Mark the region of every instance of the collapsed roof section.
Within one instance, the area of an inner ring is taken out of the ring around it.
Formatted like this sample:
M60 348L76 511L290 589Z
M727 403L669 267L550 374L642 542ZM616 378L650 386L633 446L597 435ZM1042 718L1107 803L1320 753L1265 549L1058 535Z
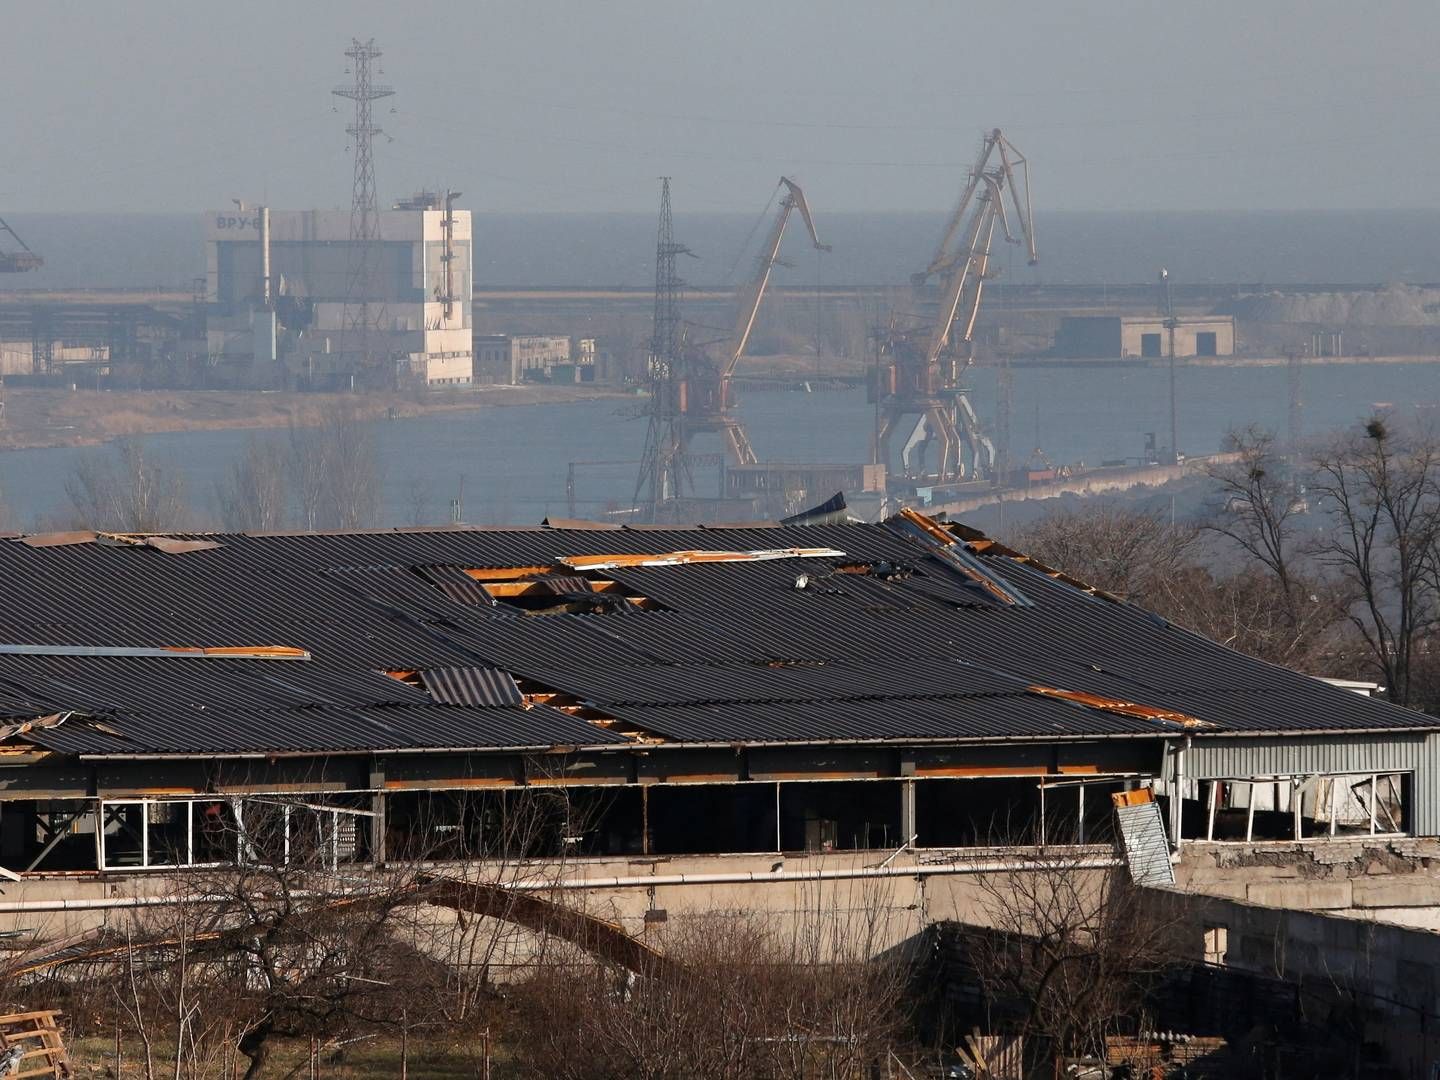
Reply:
M964 528L907 511L881 525L826 524L710 529L450 529L255 536L161 537L79 534L0 541L0 743L89 756L295 755L756 744L914 743L1434 729L1435 720L1240 656Z

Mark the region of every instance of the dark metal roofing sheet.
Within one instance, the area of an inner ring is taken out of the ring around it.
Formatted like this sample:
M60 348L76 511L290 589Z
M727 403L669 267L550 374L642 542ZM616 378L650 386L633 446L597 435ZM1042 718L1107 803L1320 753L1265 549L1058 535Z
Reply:
M151 548L93 542L41 548L0 541L0 643L113 646L292 646L310 651L309 663L0 656L0 715L84 709L124 735L68 722L39 736L58 749L121 753L325 752L341 749L608 743L619 737L560 711L516 708L514 678L527 678L678 740L790 741L1154 734L1156 724L1025 694L1028 683L1080 691L1191 713L1223 732L1437 728L1437 721L1239 655L1124 603L1095 598L1004 555L978 556L987 571L1022 593L1034 606L1002 605L930 553L928 545L878 526L836 524L733 529L505 530L472 529L214 537L223 546L174 556ZM573 578L556 560L566 556L787 548L832 548L845 556L618 569L601 574L655 600L663 610L531 615L491 599L464 569L538 565ZM418 670L429 693L380 673ZM846 564L873 564L874 573L841 573Z
M1023 737L1070 737L1126 734L1151 736L1164 730L1154 723L1033 696L920 699L897 704L881 700L825 702L823 723L817 723L815 708L795 702L618 707L612 711L621 719L682 742L824 742L971 739Z
M481 667L446 667L422 670L419 674L425 688L437 703L482 706L519 706L523 698L513 677L500 669Z
M548 706L479 708L434 705L417 707L329 708L263 711L195 709L113 713L102 718L105 727L119 733L115 736L77 719L26 735L28 739L55 751L90 754L307 754L434 749L470 749L508 747L543 748L558 745L603 745L625 743L625 738Z

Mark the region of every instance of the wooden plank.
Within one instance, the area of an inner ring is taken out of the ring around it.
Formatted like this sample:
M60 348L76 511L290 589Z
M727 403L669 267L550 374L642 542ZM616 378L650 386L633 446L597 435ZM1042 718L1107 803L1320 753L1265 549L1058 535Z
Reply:
M63 1014L56 1010L41 1010L0 1016L0 1027L11 1024L38 1019L46 1020L53 1025L57 1017Z
M61 1014L58 1010L37 1010L0 1016L0 1046L23 1046L27 1040L39 1040L40 1045L22 1050L18 1063L43 1059L43 1067L26 1069L10 1074L16 1078L41 1077L55 1078L69 1075L68 1057L58 1025L58 1019Z

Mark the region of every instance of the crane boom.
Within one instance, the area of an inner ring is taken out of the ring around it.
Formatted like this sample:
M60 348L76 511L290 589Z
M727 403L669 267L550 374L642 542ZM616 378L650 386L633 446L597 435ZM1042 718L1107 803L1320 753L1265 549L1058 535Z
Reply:
M935 253L926 268L912 277L917 299L931 276L939 276L940 288L933 319L909 329L891 332L887 364L877 355L872 397L877 409L874 448L876 463L891 465L890 442L902 422L917 418L899 456L906 475L944 484L995 478L1001 464L995 442L986 433L961 377L974 358L974 335L986 283L994 274L991 258L997 227L1009 243L1024 243L1032 265L1038 261L1031 212L1028 161L995 127L985 137L977 160L967 175L957 205L944 226ZM923 461L934 444L936 458L931 466Z
M731 349L722 373L727 378L732 375L748 344L757 318L791 213L798 208L806 225L813 245L817 250L828 251L830 247L820 242L806 198L800 186L788 178L782 176L779 182L786 190L758 260L755 275L740 292L736 324L731 340Z
M954 243L977 191L987 177L1003 178L1002 186L1009 189L1030 265L1034 265L1038 260L1032 221L1028 160L1003 134L1000 128L994 128L984 137L982 147L955 208L942 232L935 253L924 272L914 275L917 286L932 276L951 269L968 251L953 250ZM1013 243L1021 242L1011 232L1007 215L1001 210L1001 218L1007 240ZM992 156L998 158L998 165L993 169L989 169Z
M926 350L926 363L935 363L951 341L951 332L968 286L973 286L972 298L968 306L964 340L969 340L978 311L985 270L987 266L1000 195L996 181L986 176L986 188L973 219L963 260L957 260L947 281Z

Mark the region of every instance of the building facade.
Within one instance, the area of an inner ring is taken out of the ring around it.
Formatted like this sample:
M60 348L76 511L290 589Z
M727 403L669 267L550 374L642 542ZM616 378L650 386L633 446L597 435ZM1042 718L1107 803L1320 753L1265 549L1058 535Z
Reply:
M477 382L518 384L524 382L566 382L593 381L596 351L594 338L573 342L570 336L534 334L476 334L472 337ZM588 369L590 377L581 377L581 369Z
M205 225L207 326L206 347L212 366L233 372L234 381L277 386L345 387L364 378L382 385L423 383L430 386L467 385L473 380L471 212L452 208L439 195L421 194L379 214L378 239L371 243L351 242L349 212L242 209L208 212Z
M1089 359L1160 358L1170 356L1170 331L1163 316L1090 316L1062 318L1055 345L1055 353L1061 357ZM1212 357L1233 355L1235 350L1234 318L1230 316L1189 316L1178 318L1174 331L1175 357Z

